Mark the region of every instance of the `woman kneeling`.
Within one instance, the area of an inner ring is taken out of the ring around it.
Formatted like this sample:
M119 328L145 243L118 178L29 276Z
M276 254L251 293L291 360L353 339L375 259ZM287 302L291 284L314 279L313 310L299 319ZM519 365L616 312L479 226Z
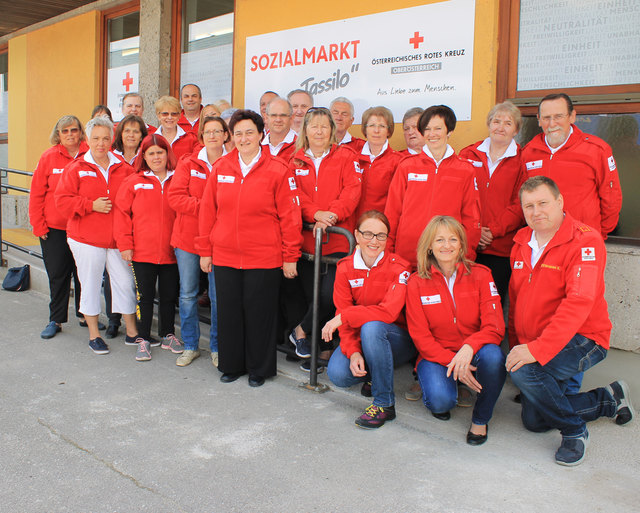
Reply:
M341 260L337 267L333 296L336 307L336 316L325 324L321 334L325 341L330 341L335 330L339 328L340 340L340 350L333 353L328 365L328 376L336 386L347 387L363 382L362 395L373 396L373 402L355 422L361 428L377 428L395 417L393 382L394 367L412 360L415 355L415 348L405 328L403 309L406 297L406 286L409 275L410 264L399 256L384 251L389 231L389 223L385 215L372 209L360 217L355 233L358 246L354 254Z
M451 216L435 216L422 233L417 248L418 272L410 278L407 290L407 322L411 336L419 352L416 370L423 392L423 400L426 407L440 420L449 420L451 409L456 405L458 380L478 393L466 442L472 445L480 445L487 440L487 426L506 377L505 358L499 346L505 329L499 294L489 269L466 259L467 247L465 231L462 225Z

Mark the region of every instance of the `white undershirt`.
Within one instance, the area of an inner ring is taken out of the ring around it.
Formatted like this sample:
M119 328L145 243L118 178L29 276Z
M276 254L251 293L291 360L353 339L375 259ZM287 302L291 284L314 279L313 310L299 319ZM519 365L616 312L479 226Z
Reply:
M408 147L407 150L410 155L415 155L419 154L419 152Z
M313 163L315 168L316 178L318 177L319 169L320 166L323 159L328 155L329 151L329 149L324 152L320 157L315 157L311 149L306 150L306 155L310 157Z
M448 144L444 155L440 161L436 161L436 160L430 151L426 143L423 147L423 152L436 163L436 167L439 167L440 163L445 159L453 155L454 151L452 147Z
M143 172L144 176L145 176L154 178L160 182L161 188L163 191L164 189L164 185L167 180L174 174L174 170L167 170L166 177L162 180L160 180L158 176L150 170L147 170Z
M571 125L569 134L566 140L556 148L552 148L549 144L545 134L545 142L550 150L552 155L563 147L566 143L572 134L573 132L573 128Z
M443 275L447 284L449 291L453 301L455 307L455 302L454 293L453 291L456 278L457 274L457 270L455 271L454 271L450 278L447 278L447 277Z
M373 163L375 159L383 154L387 149L389 145L387 140L384 144L380 152L377 156L372 154L370 148L369 144L367 141L364 145L362 149L361 154L365 156L369 156L370 161Z
M174 142L178 140L181 137L186 134L186 132L181 126L177 125L177 130L175 138L171 141L168 141L168 138L163 134L162 130L162 126L158 127L158 128L155 133L165 137L170 144L172 146Z
M542 255L544 250L547 246L548 242L541 247L539 247L536 237L535 231L532 231L531 239L528 243L532 250L531 259L531 267L534 268L537 263Z
M238 155L241 171L243 177L246 177L254 166L257 163L261 156L261 149L259 149L258 153L254 158L249 164L245 164L242 159L242 158L239 152Z
M490 178L502 159L512 157L517 155L517 144L513 139L503 155L498 158L494 163L492 160L490 154L490 145L491 143L490 138L486 138L478 147L478 150L485 153L487 157L487 164Z
M362 255L361 250L358 246L354 253L354 269L361 270L369 270L372 268L376 267L384 255L384 250L380 253L371 267L370 269L364 261Z
M294 141L296 136L296 132L291 128L285 137L278 145L274 146L271 143L270 138L271 132L266 136L262 146L268 145L271 155L276 156L284 144L288 144Z
M209 162L206 147L203 147L199 152L197 156L198 159L206 164L209 171L211 171L213 165ZM223 148L224 150L224 145Z
M105 180L108 185L109 179L109 170L112 165L119 164L121 162L113 153L109 152L107 154L109 159L109 163L106 170L99 165L94 159L91 153L91 151L87 151L84 155L84 160L89 163L94 164L99 169Z
M347 131L345 134L345 135L342 140L338 143L340 145L348 143L352 141L352 137L350 133Z

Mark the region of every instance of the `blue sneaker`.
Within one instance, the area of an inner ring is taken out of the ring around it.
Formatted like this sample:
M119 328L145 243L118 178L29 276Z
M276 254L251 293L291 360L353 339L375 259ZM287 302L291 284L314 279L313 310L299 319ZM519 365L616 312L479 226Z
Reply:
M581 463L584 459L588 442L588 433L586 430L585 433L582 437L574 438L569 438L563 437L561 445L558 449L555 456L556 462L557 463L564 466L575 466Z
M54 321L50 321L40 335L42 339L50 339L54 337L57 333L61 332L62 328Z
M295 347L295 352L298 357L303 358L311 358L311 345L310 341L306 338L302 338L298 339L295 334L295 329L289 334L289 339Z
M109 349L107 345L101 337L99 337L90 340L89 343L90 348L97 354L109 354Z

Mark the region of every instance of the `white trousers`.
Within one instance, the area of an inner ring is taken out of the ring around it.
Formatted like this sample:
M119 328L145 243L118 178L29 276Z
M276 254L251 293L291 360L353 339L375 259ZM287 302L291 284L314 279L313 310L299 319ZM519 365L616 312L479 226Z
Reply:
M80 311L86 315L99 315L101 308L101 289L105 267L109 274L112 292L112 312L127 314L135 313L136 303L135 285L130 265L122 259L119 250L98 247L79 242L68 237L68 243L74 257L81 286Z

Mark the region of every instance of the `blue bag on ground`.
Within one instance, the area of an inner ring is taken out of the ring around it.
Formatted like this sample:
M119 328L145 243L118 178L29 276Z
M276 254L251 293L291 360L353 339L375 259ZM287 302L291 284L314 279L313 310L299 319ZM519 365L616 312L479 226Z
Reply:
M27 264L21 267L15 267L9 269L2 284L3 289L11 291L21 291L29 289L30 285L30 266Z

